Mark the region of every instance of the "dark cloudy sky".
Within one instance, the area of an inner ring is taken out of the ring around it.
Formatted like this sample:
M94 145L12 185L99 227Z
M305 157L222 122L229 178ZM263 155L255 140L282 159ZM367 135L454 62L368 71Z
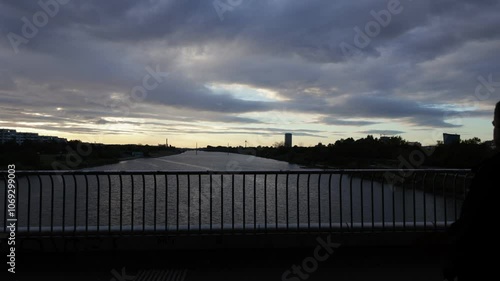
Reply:
M434 144L444 132L463 134L463 138L479 137L484 140L491 139L492 108L500 98L500 2L492 0L379 0L220 0L214 1L132 0L41 0L45 7L34 1L0 0L0 127L80 139L93 142L158 144L168 137L171 143L178 146L243 144L246 139L250 145L269 145L282 140L284 131L293 133L295 143L306 145L332 142L341 138L385 134L397 134L408 140Z

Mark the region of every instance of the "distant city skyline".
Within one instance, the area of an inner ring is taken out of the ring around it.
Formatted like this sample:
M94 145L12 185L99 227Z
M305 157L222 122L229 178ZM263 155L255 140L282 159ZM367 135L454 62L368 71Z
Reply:
M39 135L38 133L28 132L19 132L16 130L6 129L0 128L0 144L7 143L13 141L19 144L22 144L27 141L44 142L56 141L57 142L65 142L68 140L64 138L60 138L56 136L51 136Z
M0 1L0 127L94 143L163 145L167 137L171 146L186 147L216 145L267 146L283 141L284 132L292 133L294 145L312 146L318 143L332 143L343 138L362 138L368 135L398 135L409 141L430 145L442 139L443 133L459 134L463 140L477 137L484 141L492 139L492 114L495 103L500 100L500 32L499 1L394 1L358 1L294 0L283 3L279 1L243 1L231 10L216 10L211 1L72 1L47 8L44 1Z
M70 141L82 141L81 139L71 139L61 138L57 136L53 136L39 135L38 133L30 132L22 132L11 129L0 128L0 144L15 140L18 144L22 144L25 140L42 142L51 141L65 142ZM282 144L286 147L300 146L307 147L318 145L320 143L324 144L335 143L333 142L320 142L309 145L305 145L302 143L297 144L293 142L293 134L289 133L284 133L284 141L274 143L269 145L260 144L256 145L249 145L248 141L244 139L243 143L237 143L217 144L209 143L201 145L197 142L196 142L194 147L186 146L176 146L179 148L185 148L192 149L208 147L244 147L273 146L277 144ZM437 141L436 143L428 144L426 145L437 145L438 142L442 142L445 144L450 144L454 142L460 142L460 135L456 135L443 133L443 139ZM398 135L393 135L389 136L382 134L379 135L381 136L371 135L376 139L383 141L387 141L392 137L401 137ZM172 146L168 141L167 137L164 143L157 143L147 144L147 145ZM124 143L102 143L105 144L123 144L134 145L139 143L122 142ZM409 144L421 146L421 142L414 142L410 140L406 140ZM447 140L450 136L454 137L454 141L447 142ZM492 140L480 140L483 142L492 142ZM139 144L145 145L143 142ZM90 142L84 141L83 142L89 143Z

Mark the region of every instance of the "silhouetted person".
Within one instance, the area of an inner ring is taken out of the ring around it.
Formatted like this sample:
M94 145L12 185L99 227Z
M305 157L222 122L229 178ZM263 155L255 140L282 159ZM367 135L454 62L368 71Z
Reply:
M496 279L500 269L500 264L496 262L500 253L498 252L500 240L500 235L495 229L499 226L500 202L499 192L500 186L500 153L497 152L493 157L485 161L477 168L472 170L475 174L468 193L463 203L459 219L450 227L449 232L451 240L451 251L450 251L452 267L445 271L445 277L449 280L453 280L457 276L459 281L476 280L485 280ZM496 104L493 123L494 129L494 140L497 151L500 147L500 102Z

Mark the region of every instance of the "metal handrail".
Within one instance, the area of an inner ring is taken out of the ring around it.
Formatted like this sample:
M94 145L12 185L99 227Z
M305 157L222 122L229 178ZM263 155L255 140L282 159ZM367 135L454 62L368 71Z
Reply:
M235 174L302 174L338 174L357 173L361 172L365 173L376 172L389 172L393 173L400 172L428 172L432 173L436 172L441 173L470 173L472 169L323 169L319 170L313 169L309 170L286 170L268 171L264 170L226 171L207 170L205 171L181 171L151 170L69 170L34 170L16 171L16 175L76 175L95 174L102 175L113 174L136 175L142 175L167 174L171 175L182 174L198 175L199 174L205 175L212 174L226 174L230 175ZM0 170L0 176L8 173L4 170Z
M324 170L263 171L97 171L89 170L67 171L15 171L18 178L18 231L20 235L74 236L133 235L228 234L305 233L330 233L419 231L442 231L456 218L472 172L465 169L330 169ZM7 232L6 200L7 196L6 171L0 171L0 230ZM405 175L403 184L388 183L384 177L388 173Z

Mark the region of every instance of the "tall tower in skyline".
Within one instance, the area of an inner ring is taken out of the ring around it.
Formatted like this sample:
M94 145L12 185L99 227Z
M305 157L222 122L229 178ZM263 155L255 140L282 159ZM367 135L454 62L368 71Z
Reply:
M460 143L460 135L456 134L453 134L443 133L443 143L446 145L456 144Z
M286 133L285 136L285 141L284 143L285 147L292 147L292 134L290 133Z

